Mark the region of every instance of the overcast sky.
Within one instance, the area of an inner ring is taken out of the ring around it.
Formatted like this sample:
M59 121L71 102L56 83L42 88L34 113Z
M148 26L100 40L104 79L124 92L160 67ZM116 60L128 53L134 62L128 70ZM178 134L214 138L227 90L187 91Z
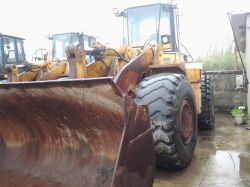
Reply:
M25 44L28 59L35 50L40 47L48 48L48 42L46 36L57 33L68 32L83 32L87 34L98 36L100 40L113 43L119 43L121 40L121 20L115 17L111 12L114 7L122 9L128 6L141 5L150 3L165 2L168 1L156 0L107 0L103 1L93 0L44 0L40 1L34 0L0 0L1 8L0 14L1 20L0 32L4 34L8 34L22 37L26 39ZM177 1L181 14L181 30L182 42L189 50L194 57L204 56L216 46L222 48L232 41L233 37L227 15L227 11L246 11L250 4L250 0L179 0Z

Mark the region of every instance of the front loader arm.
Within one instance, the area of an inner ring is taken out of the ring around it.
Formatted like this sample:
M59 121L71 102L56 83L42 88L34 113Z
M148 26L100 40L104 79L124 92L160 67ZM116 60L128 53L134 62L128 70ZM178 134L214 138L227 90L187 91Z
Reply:
M131 47L132 46L128 46L112 49L114 48L107 48L104 46L100 47L99 45L91 51L87 51L87 53L94 56L96 61L92 63L87 65L87 76L90 78L99 77L114 76L118 74L126 64L130 63L133 59L135 59L138 54L138 50Z
M147 73L149 65L153 64L154 58L154 51L153 47L150 47L141 52L137 55L138 49L134 49L129 47L124 47L126 48L116 50L114 49L108 49L100 55L100 52L95 62L88 65L87 68L87 77L95 77L114 76L114 81L123 93L129 93L129 91L133 90L140 81L143 75L143 74Z
M61 62L57 64L56 63L55 67L54 67L46 73L39 77L41 78L37 79L40 81L50 80L54 80L57 79L65 72L66 68L66 64L65 62Z
M7 64L5 67L5 71L7 75L7 82L17 82L32 81L36 80L40 73L40 70L35 69L37 70L26 71L22 73L18 74L18 69L16 65L14 64Z
M127 94L128 93L136 87L140 81L144 73L146 73L148 70L148 66L153 63L154 54L153 52L153 48L148 48L137 57L125 66L123 68L116 76L114 80L114 81L116 84L122 91L123 92Z
M57 79L65 72L66 68L66 64L65 62L62 62L58 63L54 63L54 67L51 69L50 70L49 66L40 66L32 64L31 64L26 67L29 69L21 73L18 73L18 69L16 65L14 64L7 64L5 68L5 70L7 74L7 82L19 82L34 81L38 81L53 80Z

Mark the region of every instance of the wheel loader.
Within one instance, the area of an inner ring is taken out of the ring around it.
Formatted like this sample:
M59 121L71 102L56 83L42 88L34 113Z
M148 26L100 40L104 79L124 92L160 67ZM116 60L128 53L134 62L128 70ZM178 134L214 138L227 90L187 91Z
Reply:
M116 48L111 48L99 43L92 45L90 49L78 44L67 46L66 51L67 62L69 69L68 74L54 80L41 80L20 82L11 80L0 84L0 156L0 186L18 186L22 187L41 186L45 187L56 186L76 187L81 186L125 186L152 186L156 166L168 169L181 169L189 165L193 157L197 139L198 126L205 128L212 128L214 122L212 102L212 89L209 84L209 78L202 69L200 64L187 63L185 55L180 51L178 16L178 9L172 5L159 3L128 8L120 12L114 8L115 15L123 17L124 25L124 45ZM86 55L92 56L94 60L88 64Z
M90 48L96 41L96 37L77 32L70 32L68 33L58 33L48 37L52 42L51 41L52 48L50 54L51 52L50 58L49 56L50 61L54 62L61 61L67 61L67 59L65 51L67 46L70 45L75 45L79 44L82 47L86 49ZM94 60L92 56L87 56L86 60L88 64Z
M24 39L19 37L14 36L6 35L0 33L0 78L1 80L5 78L6 78L5 71L5 65L8 64L13 64L18 65L22 64L26 61L24 49L23 42Z
M39 59L38 57L34 57L34 59L32 55L32 61L28 62L26 59L26 55L24 49L24 38L8 35L0 34L0 78L1 82L5 82L5 80L9 82L16 82L33 81L40 80L41 78L46 72L51 71L56 64L48 63L46 61L47 56L45 54L41 53ZM35 51L37 52L35 53L39 52L41 51ZM55 77L50 77L53 78L57 78Z
M5 60L2 64L2 70L0 69L2 73L2 78L3 80L8 78L8 82L15 82L36 81L53 80L69 76L68 75L69 67L67 62L65 50L68 45L75 45L77 44L82 47L88 48L97 40L92 36L86 35L82 33L70 32L72 33L65 33L55 34L49 37L50 42L49 49L40 48L35 51L32 56L32 61L26 61L25 57L23 41L24 39L16 37L4 35L3 40L3 50L5 46L6 55ZM12 55L17 55L9 59L7 56L8 52L6 49L10 48L10 44L14 48L10 50ZM85 59L87 63L93 62L94 57L90 55L86 55ZM13 40L14 44L9 42Z

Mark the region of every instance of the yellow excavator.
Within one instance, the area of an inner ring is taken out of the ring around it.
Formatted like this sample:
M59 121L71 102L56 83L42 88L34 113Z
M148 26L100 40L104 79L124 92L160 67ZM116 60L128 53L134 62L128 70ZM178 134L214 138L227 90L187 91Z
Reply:
M209 78L198 64L188 63L184 54L180 50L178 19L178 9L172 5L159 3L128 8L120 12L116 8L113 13L124 18L124 47L110 48L98 43L93 43L90 48L78 43L67 46L65 50L66 54L65 62L69 73L61 72L62 77L58 77L53 80L43 79L21 82L11 80L0 84L0 180L0 186L17 186L22 187L41 186L45 187L58 186L68 187L89 186L112 186L116 187L125 186L152 186L156 164L160 168L182 169L190 163L193 157L197 139L198 127L209 129L213 128L214 122L212 99L212 89L209 82ZM90 56L92 60L88 61L86 56Z

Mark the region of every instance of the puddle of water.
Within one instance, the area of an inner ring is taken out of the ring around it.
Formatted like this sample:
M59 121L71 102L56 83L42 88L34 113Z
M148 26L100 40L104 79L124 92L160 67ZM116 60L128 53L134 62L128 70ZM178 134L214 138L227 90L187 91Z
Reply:
M210 154L209 158L205 159L200 157L195 157L193 161L189 167L181 171L177 172L165 171L157 170L156 174L157 176L154 183L154 187L173 186L177 187L180 186L226 186L250 186L250 155L242 155L238 152L224 151L215 151L215 154Z

